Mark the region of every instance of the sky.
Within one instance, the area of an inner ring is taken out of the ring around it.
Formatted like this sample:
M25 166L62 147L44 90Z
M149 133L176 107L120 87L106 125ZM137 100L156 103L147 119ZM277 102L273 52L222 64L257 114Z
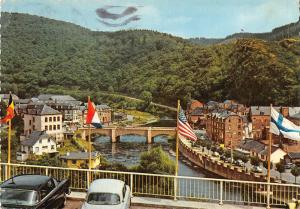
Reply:
M11 12L26 13L69 22L97 31L114 31L128 29L148 29L167 33L185 38L197 37L216 38L222 38L228 35L242 31L247 32L266 32L270 31L274 28L288 23L295 22L299 19L299 0L1 0L1 11ZM97 14L96 9L101 15Z

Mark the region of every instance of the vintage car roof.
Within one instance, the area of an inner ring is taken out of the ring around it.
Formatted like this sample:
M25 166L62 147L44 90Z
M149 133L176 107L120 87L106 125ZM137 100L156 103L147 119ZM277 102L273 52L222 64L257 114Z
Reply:
M100 179L93 181L90 186L88 190L88 193L94 193L98 192L111 193L119 194L120 198L122 195L122 190L124 186L125 183L123 181L114 179Z
M7 188L24 189L35 190L39 190L40 187L46 184L51 177L46 176L42 175L19 175L7 180L0 185L1 188Z

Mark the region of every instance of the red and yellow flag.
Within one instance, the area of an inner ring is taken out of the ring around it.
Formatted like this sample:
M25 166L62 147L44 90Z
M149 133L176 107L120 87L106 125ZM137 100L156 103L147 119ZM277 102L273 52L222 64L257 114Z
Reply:
M14 103L12 99L12 95L10 93L9 104L8 102L7 112L5 117L1 119L1 123L6 123L14 117Z

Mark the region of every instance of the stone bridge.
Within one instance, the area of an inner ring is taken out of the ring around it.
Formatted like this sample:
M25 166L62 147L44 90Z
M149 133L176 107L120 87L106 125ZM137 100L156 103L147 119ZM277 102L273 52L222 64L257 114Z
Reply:
M176 135L176 128L174 127L104 127L106 128L99 129L91 128L91 135L96 135L94 134L109 136L111 139L112 143L119 141L120 137L120 136L127 135L136 135L145 136L147 141L149 144L153 142L153 138L160 135L167 135L173 137L177 136ZM80 134L82 139L87 139L88 135L88 128L79 128L77 132L79 134Z

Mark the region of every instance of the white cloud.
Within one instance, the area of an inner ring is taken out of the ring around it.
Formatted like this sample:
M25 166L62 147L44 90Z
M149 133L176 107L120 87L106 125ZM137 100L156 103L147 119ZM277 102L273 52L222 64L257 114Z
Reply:
M241 28L245 29L250 32L254 32L259 31L261 26L270 30L277 26L291 22L296 20L295 17L297 17L298 9L298 0L267 0L262 3L251 9L244 8L239 11L241 13L237 17L235 24L237 30L240 30Z

